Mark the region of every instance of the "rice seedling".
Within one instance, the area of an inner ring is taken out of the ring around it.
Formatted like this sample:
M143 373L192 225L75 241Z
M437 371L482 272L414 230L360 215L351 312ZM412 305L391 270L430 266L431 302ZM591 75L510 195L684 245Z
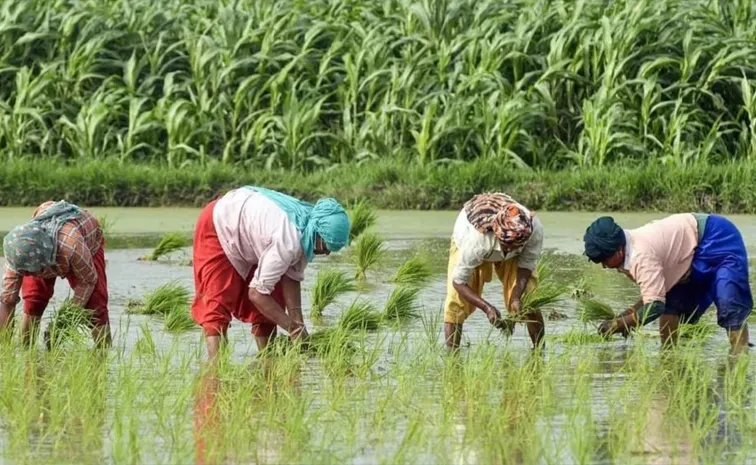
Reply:
M382 320L381 315L370 302L365 299L358 299L353 302L341 316L336 327L346 330L366 330L370 331L378 329Z
M582 299L579 303L579 307L578 312L580 321L585 323L594 322L598 322L615 319L616 315L610 306L594 299Z
M384 321L399 321L419 317L416 301L419 290L413 287L399 286L394 289L387 300L383 314Z
M162 237L158 244L152 252L151 254L141 257L140 260L155 261L164 256L180 249L188 245L187 241L183 235L176 233L168 233Z
M416 255L406 261L398 268L391 281L398 284L411 285L420 285L425 283L432 275L432 271L427 261L423 257Z
M550 265L543 259L538 262L536 269L536 273L538 277L538 284L532 289L526 290L521 297L521 312L524 314L540 310L555 303L559 300L566 290L565 286L554 282L550 279L552 272Z
M377 220L377 216L375 212L366 201L360 200L354 204L354 205L348 212L351 226L350 235L350 243L361 235L375 224Z
M366 281L366 274L367 270L380 260L385 253L385 249L383 241L376 233L364 233L358 237L355 244L352 249L353 256L354 256L357 269L355 279L362 281Z
M92 328L92 311L73 304L70 300L66 300L60 307L46 329L44 335L44 341L48 350L58 346L64 341L81 334L89 334Z
M176 307L188 307L190 299L190 293L186 288L176 281L161 285L150 293L146 295L144 301L141 305L137 305L137 302L131 301L131 305L127 307L126 311L130 313L149 315L166 315Z
M356 290L356 287L352 279L348 278L345 272L333 269L321 269L318 273L314 287L312 291L311 306L311 316L316 317L321 316L325 308L329 305L340 295L344 293Z
M100 226L103 236L107 238L111 235L112 230L115 223L115 221L110 219L107 215L103 215L99 216L95 216Z
M197 326L190 314L188 306L176 305L164 315L165 329L169 332L178 332L187 331L196 328Z

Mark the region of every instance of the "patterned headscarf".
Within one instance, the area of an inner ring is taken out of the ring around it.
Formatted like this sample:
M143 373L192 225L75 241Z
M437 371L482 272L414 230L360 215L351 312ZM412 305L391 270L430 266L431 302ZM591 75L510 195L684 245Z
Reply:
M12 229L5 237L3 241L3 250L8 267L14 271L21 272L37 273L48 267L55 265L58 241L56 236L66 221L80 217L82 210L77 206L64 201L55 203L42 213L29 221Z
M492 232L500 243L508 247L519 248L525 244L532 234L533 230L532 212L526 212L521 205L512 199L509 195L502 193L483 193L475 196L464 204L464 208L469 222L480 232L484 234Z

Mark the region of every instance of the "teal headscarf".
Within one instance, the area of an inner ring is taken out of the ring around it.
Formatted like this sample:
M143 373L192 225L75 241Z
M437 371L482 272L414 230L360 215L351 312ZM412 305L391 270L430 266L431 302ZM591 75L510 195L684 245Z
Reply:
M57 249L57 235L64 223L69 220L79 218L82 212L82 208L64 201L59 201L50 206L45 212L27 222L14 228L4 237L3 244L4 255L10 269L20 272L38 273L46 267L55 265Z
M314 259L315 236L316 232L324 240L329 251L337 252L347 245L350 233L350 222L344 209L334 198L323 198L313 205L282 193L258 186L244 186L247 188L259 192L276 203L284 211L300 232L302 237L301 245L309 263Z

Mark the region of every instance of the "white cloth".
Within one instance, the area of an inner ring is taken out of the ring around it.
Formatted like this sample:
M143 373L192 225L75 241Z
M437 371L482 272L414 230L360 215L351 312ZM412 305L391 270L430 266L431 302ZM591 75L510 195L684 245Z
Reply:
M249 286L264 294L270 294L283 275L300 282L304 279L304 273L307 263L301 244L301 234L282 209L264 195L249 189L242 188L229 191L214 206L213 219L220 244L235 269L243 278L247 278L253 266L258 265Z
M485 261L492 262L498 262L518 257L518 267L534 271L542 251L544 234L542 225L537 215L533 219L533 233L523 247L506 253L502 252L500 244L492 232L484 234L475 229L468 219L463 208L456 219L453 234L453 239L459 251L459 259L453 271L453 281L459 284L468 283L475 268ZM530 213L527 209L520 206L525 212Z

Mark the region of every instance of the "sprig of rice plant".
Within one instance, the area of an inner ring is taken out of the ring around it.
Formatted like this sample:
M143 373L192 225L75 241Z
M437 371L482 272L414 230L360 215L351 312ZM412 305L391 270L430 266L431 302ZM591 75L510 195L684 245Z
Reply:
M349 210L348 214L351 226L350 231L350 243L375 224L377 220L377 216L375 212L366 201L360 200Z
M551 281L552 270L550 265L547 261L542 259L538 263L536 269L536 274L538 278L538 283L535 288L526 290L521 297L521 312L525 314L538 311L557 302L566 291L566 286L555 283Z
M346 330L360 330L364 329L369 331L378 329L382 320L381 315L370 302L364 299L358 299L343 313L337 325L340 328Z
M418 317L416 299L420 289L404 286L399 286L394 289L387 300L383 315L384 320L391 321L404 320Z
M383 257L385 253L384 241L376 233L364 233L358 237L352 250L353 255L355 258L357 270L355 277L358 280L362 281L366 280L366 271Z
M332 269L321 269L318 273L312 293L311 306L311 315L315 317L322 315L324 309L329 305L340 295L344 293L356 290L356 287L352 279L348 277L344 271Z
M164 315L168 313L175 307L181 306L188 307L190 300L190 294L188 290L178 282L174 281L162 285L158 287L146 296L141 306L136 305L136 302L130 301L131 306L127 306L126 311L130 313L150 315L159 314Z
M398 284L413 285L420 285L426 282L432 275L432 270L427 260L420 256L417 255L405 261L397 270L391 280L393 282Z
M169 254L182 248L188 245L188 242L183 235L176 233L169 233L163 236L151 254L141 257L141 260L152 261L156 261L162 256Z
M103 236L107 237L111 234L115 221L110 219L107 215L101 215L95 217L100 226Z
M187 306L181 305L176 305L164 316L165 328L167 332L178 332L187 331L196 328L197 326L191 315Z
M59 346L64 341L77 335L90 332L93 327L92 316L92 311L72 303L67 299L61 306L46 329L44 336L44 340L48 349Z
M579 303L579 307L578 312L580 321L585 322L583 323L611 320L616 317L615 313L610 306L594 299L582 299Z

